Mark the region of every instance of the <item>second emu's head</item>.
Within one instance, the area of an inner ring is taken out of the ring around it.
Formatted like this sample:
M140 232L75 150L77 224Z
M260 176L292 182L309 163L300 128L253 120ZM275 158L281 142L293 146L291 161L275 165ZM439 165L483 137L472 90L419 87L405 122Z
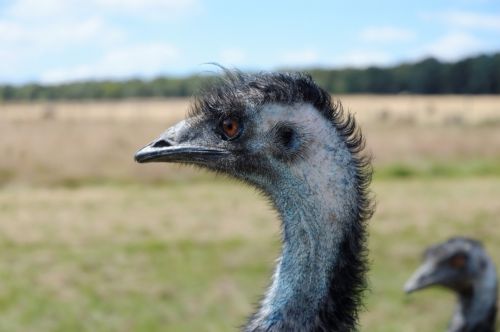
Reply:
M463 237L455 237L441 243L431 246L425 250L423 258L423 263L408 281L405 285L405 291L409 293L432 286L442 286L450 289L458 293L466 293L470 291L478 281L489 277L496 279L494 274L489 275L491 265L494 272L494 266L490 258L486 253L481 243L475 240ZM494 286L497 280L490 280Z
M448 327L448 332L491 332L495 331L497 308L497 277L495 265L479 241L464 237L454 237L445 242L434 245L426 249L422 264L404 286L407 293L434 286L442 286L456 292L458 300L454 313Z

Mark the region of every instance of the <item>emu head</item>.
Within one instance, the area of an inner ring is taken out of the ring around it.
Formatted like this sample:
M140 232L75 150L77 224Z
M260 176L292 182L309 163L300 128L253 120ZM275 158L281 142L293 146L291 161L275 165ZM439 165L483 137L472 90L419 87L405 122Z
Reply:
M328 172L335 172L335 167L346 167L352 160L348 144L342 137L346 138L353 134L354 123L351 119L341 124L341 110L331 104L329 95L312 81L310 77L302 74L267 74L246 75L239 72L226 72L226 78L196 99L187 119L170 128L157 139L139 151L135 157L138 162L174 162L198 165L249 182L267 192L281 190L297 181L304 181L307 176L319 182L326 178L332 178L331 174L319 174L326 168L317 166L327 163L333 165L327 167ZM343 186L354 186L356 181L354 171L347 175L343 175Z
M404 289L408 293L435 285L443 286L459 293L469 292L476 279L481 278L482 273L486 270L489 260L480 242L471 239L460 237L456 237L442 243L432 246L425 251L422 264L407 282Z

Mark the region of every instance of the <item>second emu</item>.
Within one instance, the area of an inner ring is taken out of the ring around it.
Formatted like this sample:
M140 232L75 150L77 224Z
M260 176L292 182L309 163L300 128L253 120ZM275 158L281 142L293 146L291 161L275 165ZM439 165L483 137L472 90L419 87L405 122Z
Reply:
M497 278L495 265L482 246L477 240L461 237L454 237L445 242L431 246L425 251L423 263L405 285L405 291L409 293L432 286L443 286L455 292L458 298L458 302L447 332L494 332L497 310Z

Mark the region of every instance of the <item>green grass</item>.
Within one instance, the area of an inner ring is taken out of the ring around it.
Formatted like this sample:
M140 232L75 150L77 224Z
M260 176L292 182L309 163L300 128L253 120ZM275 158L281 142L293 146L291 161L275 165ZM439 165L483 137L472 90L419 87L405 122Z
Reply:
M46 244L27 246L1 245L2 260L7 266L2 266L1 276L3 285L0 300L0 308L3 318L0 324L1 331L192 331L201 330L219 331L232 329L231 322L243 321L242 313L250 308L247 301L251 296L251 288L259 277L268 273L268 266L257 257L262 257L265 247L252 247L242 241L228 240L206 243L183 240L167 242L151 238L119 245L115 244L97 243L88 248L70 248L66 246ZM203 326L207 323L212 327L207 329Z
M394 162L388 164L374 165L374 178L380 180L427 179L451 178L500 177L500 159L488 158L490 159L460 160L452 160L438 162L422 161L410 163ZM213 182L214 175L206 172L183 170L181 174L176 173L179 168L172 167L163 177L143 178L132 177L128 175L122 177L118 176L113 177L81 175L76 176L63 176L46 180L38 179L34 185L77 189L88 186L133 186L144 185L157 187L172 186L183 186L203 182ZM16 170L0 170L0 187L4 186L15 185L20 181L16 177Z
M277 218L258 194L242 185L218 177L199 181L157 185L108 183L100 185L57 186L53 187L7 186L0 190L0 331L97 331L235 331L245 320L267 285L275 259L279 252L279 234ZM456 234L468 235L482 239L498 264L500 250L498 220L500 213L500 177L410 177L403 181L377 178L373 186L378 204L377 212L369 224L371 269L369 274L370 290L366 294L366 308L361 317L361 331L443 331L453 309L453 297L444 291L432 290L407 296L402 293L402 285L419 263L421 253L425 246Z
M500 176L500 160L490 159L492 160L464 160L452 162L447 162L405 163L393 163L389 165L383 165L375 167L374 176L379 179L392 179L415 178L453 178L476 177L483 177Z

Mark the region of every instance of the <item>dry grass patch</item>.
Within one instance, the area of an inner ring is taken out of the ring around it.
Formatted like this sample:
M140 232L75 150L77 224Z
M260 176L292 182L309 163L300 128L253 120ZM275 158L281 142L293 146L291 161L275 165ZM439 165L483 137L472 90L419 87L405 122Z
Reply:
M183 117L188 107L188 100L184 99L164 100L144 100L113 102L104 102L13 104L0 104L0 149L6 157L0 163L0 184L16 182L76 186L87 183L100 183L104 181L153 182L194 177L190 169L162 165L138 166L133 161L133 154L140 147L153 139L170 125ZM458 164L465 160L478 160L490 164L499 162L500 140L500 97L473 96L469 97L378 96L343 96L344 105L357 115L367 137L368 147L373 153L375 165L380 168L397 163L420 167L431 161ZM425 121L429 115L425 105L432 105L434 114L447 114L453 110L461 113L465 120L459 123L449 123L441 121ZM404 121L400 119L410 115L416 117L414 121ZM44 115L47 109L52 109L49 117ZM387 112L389 116L381 117L379 112Z

